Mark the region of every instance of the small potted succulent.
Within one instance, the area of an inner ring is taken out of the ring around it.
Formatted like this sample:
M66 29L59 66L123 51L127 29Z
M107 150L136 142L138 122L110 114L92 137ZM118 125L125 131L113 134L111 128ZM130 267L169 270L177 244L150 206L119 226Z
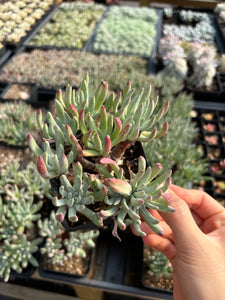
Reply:
M105 219L111 219L114 225L113 230L113 235L118 236L118 228L124 230L131 224L139 236L146 235L139 227L143 218L155 233L162 234L162 230L157 221L148 210L153 209L169 212L174 211L170 204L170 197L166 194L171 182L171 170L162 170L162 165L157 163L150 168L141 152L136 151L137 143L150 142L163 136L168 131L168 122L164 123L161 128L157 128L157 122L164 117L169 107L168 101L161 107L157 107L158 99L151 99L151 87L148 92L142 89L138 93L128 82L124 90L116 95L109 92L107 82L102 80L96 89L93 95L89 95L88 85L90 77L86 74L78 91L73 90L71 86L67 86L64 97L59 89L53 107L52 112L48 112L45 121L40 109L37 114L37 119L42 135L43 144L39 145L29 133L28 138L30 148L37 158L37 168L41 176L51 181L53 197L52 203L55 207L57 221L61 222L72 230L80 229L80 225L91 223L98 227L103 227Z
M64 227L56 220L54 211L52 211L48 217L38 221L39 235L45 239L45 240L40 250L42 256L40 263L39 272L41 276L56 279L67 280L72 279L75 277L82 277L87 275L90 270L91 262L95 252L96 240L99 234L98 230L79 231L71 232L66 231Z

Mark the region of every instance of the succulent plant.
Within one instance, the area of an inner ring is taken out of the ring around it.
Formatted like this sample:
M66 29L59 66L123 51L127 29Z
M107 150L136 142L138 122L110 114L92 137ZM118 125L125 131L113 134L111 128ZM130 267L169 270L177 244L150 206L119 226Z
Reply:
M34 266L38 266L38 262L32 254L38 251L38 246L42 240L41 238L37 238L31 241L28 241L26 236L27 235L23 234L18 236L13 234L10 239L4 240L1 245L0 254L0 276L4 278L4 281L8 281L11 271L13 270L19 273L21 273L23 269L27 267L29 263Z
M9 64L3 68L0 74L0 80L10 82L30 82L35 83L40 87L59 89L68 84L79 87L85 74L88 71L90 75L90 87L93 91L100 82L102 78L107 78L112 91L121 91L128 80L131 80L136 83L136 87L140 88L144 86L148 86L148 78L146 78L147 66L147 62L146 60L136 56L128 56L125 61L123 55L108 55L104 54L98 55L82 51L62 50L44 50L36 49L27 53L26 51L14 56ZM41 63L42 71L37 72ZM60 65L56 62L61 61ZM57 68L58 72L54 72Z
M216 7L214 8L214 12L220 17L222 21L225 21L225 4L224 2L222 3L217 3Z
M168 131L168 123L164 122L159 128L157 124L167 112L169 105L168 101L161 107L157 107L158 99L153 100L149 89L147 96L143 97L143 89L138 93L134 95L135 89L130 88L132 83L128 82L123 92L115 97L114 93L108 93L108 83L101 80L92 97L88 92L89 77L87 73L83 80L79 91L75 92L68 86L63 100L62 92L58 92L53 112L47 114L47 122L43 121L40 110L37 115L38 123L44 137L44 147L40 147L32 136L28 135L29 144L31 149L37 157L37 168L41 176L45 178L58 180L60 186L53 200L53 204L57 207L56 217L61 223L66 217L73 223L77 222L82 214L98 226L103 226L103 219L110 216L115 217L115 236L117 225L122 230L126 229L126 224L133 224L136 230L140 235L144 235L139 226L141 222L140 217L144 218L151 228L159 234L163 233L156 221L148 211L148 207L169 212L173 211L166 193L171 181L170 177L171 171L165 171L157 177L163 167L159 164L147 168L145 158L139 157L135 167L123 158L125 154L137 142L148 142L163 136Z
M37 125L35 117L35 110L31 106L26 104L22 102L14 103L10 102L0 103L0 116L1 114L0 123L0 140L5 142L9 144L18 145L26 145L27 139L26 139L28 132L35 132L37 129Z
M40 176L34 163L30 161L25 168L21 170L21 166L19 162L15 161L16 162L9 163L5 168L1 170L0 175L0 193L4 195L8 195L9 196L14 194L20 195L21 193L21 198L25 198L36 197L40 199L40 200L44 198L51 199L50 188L50 184ZM20 194L20 189L22 190Z
M173 16L173 8L169 7L165 7L163 10L164 17L169 18Z
M1 170L0 175L0 191L1 195L0 200L0 242L1 246L0 253L0 275L5 279L3 280L8 281L10 275L13 270L20 273L29 263L34 266L39 265L36 259L32 254L38 251L38 246L41 242L43 238L37 238L36 225L37 221L41 218L41 209L44 197L49 197L50 185L38 173L36 168L33 163L29 163L25 169L20 170L21 165L17 162L9 164L5 169Z
M92 3L72 2L74 3L62 3L59 8L54 14L49 22L45 24L29 43L30 45L41 46L45 45L50 46L59 47L76 48L81 49L88 40L97 23L101 17L105 9L103 5ZM73 33L73 37L71 40L71 31Z
M179 24L180 25L172 24L165 24L163 27L163 34L164 36L171 35L177 36L179 38L184 41L195 42L206 42L214 44L215 40L216 31L214 27L210 18L209 14L200 12L194 12L189 10L185 11L186 10L181 10L179 14L179 16L184 23L187 23L187 25ZM189 22L194 22L197 23L192 26L193 25L188 25Z
M135 54L145 56L150 56L154 45L154 41L156 33L156 29L155 29L158 17L155 9L147 8L132 8L116 7L114 6L109 9L101 23L97 31L93 44L93 50L99 52L120 53Z
M41 248L41 253L47 255L47 259L49 263L53 264L62 265L69 258L75 256L82 257L86 257L86 251L91 248L95 247L95 240L99 234L99 230L90 230L85 232L81 231L71 232L68 233L66 238L64 238L65 234L65 229L60 223L56 221L55 213L56 212L52 211L49 217L38 221L39 232L41 236L46 238L45 244Z
M1 12L0 21L5 21L7 24L1 28L1 35L9 42L14 44L19 42L23 37L27 35L27 33L36 22L36 18L33 17L33 12L37 9L42 7L45 11L50 8L50 5L54 3L54 0L48 3L42 0L38 2L33 2L32 5L26 3L22 1L9 1L0 4L0 10Z
M157 278L163 278L161 277L170 278L172 277L173 269L169 260L162 254L163 253L152 248L151 249L151 254L146 260L146 265L148 265L148 271L149 275L154 276Z
M173 182L176 184L187 188L190 187L190 183L199 184L201 180L206 179L206 173L208 169L208 164L207 160L203 158L204 155L193 141L196 135L197 137L196 125L190 118L194 100L192 95L182 92L182 83L177 80L172 80L176 77L169 78L165 73L161 72L151 82L153 86L153 81L154 83L153 90L157 90L159 94L160 104L161 105L169 100L171 104L167 114L167 120L170 125L170 129L166 135L160 139L155 140L153 144L151 142L143 144L147 160L152 165L158 162L163 164L165 169L173 169ZM182 111L182 115L181 117L180 111Z
M165 66L164 71L165 72L170 76L181 77L179 78L185 79L187 75L188 69L188 67L186 59L186 55L184 49L181 44L181 40L178 37L174 36L164 36L160 41L161 49L161 53L164 66Z
M204 45L196 43L191 43L190 45L190 49L188 54L188 58L190 63L191 64L193 69L193 73L189 79L189 81L193 86L200 87L204 86L209 87L212 85L213 79L216 74L217 61L216 60L216 49L214 46L208 45Z

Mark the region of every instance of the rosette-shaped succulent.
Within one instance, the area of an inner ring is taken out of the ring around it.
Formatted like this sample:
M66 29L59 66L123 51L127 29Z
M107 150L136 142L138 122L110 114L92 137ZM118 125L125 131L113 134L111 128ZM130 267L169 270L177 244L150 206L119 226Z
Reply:
M160 235L164 232L158 224L158 220L154 218L148 210L149 209L155 209L170 213L175 210L170 205L170 198L168 194L165 194L171 182L171 178L169 177L172 171L166 171L157 177L157 175L161 172L162 168L161 164L156 164L152 169L149 165L146 169L146 161L141 155L138 160L138 172L135 174L131 173L131 178L128 182L123 175L121 177L119 172L115 172L115 177L110 176L110 177L104 179L104 184L109 187L108 194L108 198L105 198L105 201L108 206L107 210L100 210L103 217L116 216L116 221L119 228L123 230L126 229L126 223L132 224L136 232L140 235L144 236L146 234L140 230L141 218L146 221L146 222L153 231ZM115 162L103 158L101 162L113 166Z
M103 227L103 220L109 216L113 217L116 226L123 230L131 223L140 235L144 235L139 226L141 218L145 219L151 228L159 234L163 233L157 224L157 220L153 218L148 209L157 209L169 212L173 211L164 195L170 184L170 171L164 171L160 176L161 165L146 168L146 160L138 155L134 157L136 142L150 142L164 135L168 129L168 123L164 122L160 129L157 124L165 115L169 107L169 101L159 108L158 99L151 98L151 87L146 95L143 89L138 93L132 87L129 81L123 91L117 95L109 92L107 82L102 80L91 97L88 90L89 78L87 73L79 90L75 92L72 87L67 86L64 96L62 91L58 91L52 112L48 113L45 121L40 110L37 115L37 120L43 136L43 144L39 146L32 136L28 135L29 144L31 149L37 156L37 169L42 176L47 179L54 179L58 184L58 189L52 203L57 207L56 218L59 222L63 222L65 218L74 224L79 220L81 216L89 220L99 227Z

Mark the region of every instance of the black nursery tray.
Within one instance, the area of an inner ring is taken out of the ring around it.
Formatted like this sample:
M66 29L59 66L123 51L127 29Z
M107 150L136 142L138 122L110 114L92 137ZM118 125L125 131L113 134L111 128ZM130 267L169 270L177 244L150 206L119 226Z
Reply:
M40 108L42 107L49 108L53 100L55 99L56 91L55 89L49 89L38 87L35 84L31 83L12 83L0 82L0 102L5 103L3 102L23 101L31 105L35 108ZM9 97L5 98L6 94L13 85L22 86L27 86L31 87L32 90L29 97L25 100L19 97L17 99L13 99Z
M193 94L195 99L203 101L208 101L225 102L225 96L224 98L225 93L222 87L221 76L217 73L213 80L212 88L208 89L204 87L198 89L190 86L189 87L186 80L184 90L188 92ZM161 47L160 40L163 36L163 26L165 23L178 25L185 24L181 19L179 14L181 10L174 10L172 17L168 18L163 17L163 22L161 28L158 45L157 46L157 51L158 55L153 61L150 68L149 73L155 74L163 70L164 67L162 61L162 52ZM208 13L212 25L215 29L215 43L217 47L220 54L225 52L225 42L220 33L216 21L216 16L212 13L206 11L203 13ZM187 9L190 10L192 9Z
M216 15L214 15L213 22L214 20L214 25L217 31L218 40L219 40L221 44L221 48L220 49L222 53L225 53L225 29L223 29L222 28L219 19L218 21L218 16ZM225 28L225 26L223 27Z
M225 194L225 104L206 102L205 103L196 101L194 107L195 116L193 118L197 125L198 129L198 137L195 141L197 145L201 146L203 152L208 161L209 167L208 174L212 180L207 181L203 183L203 187L205 191L211 195L216 199L224 204Z
M215 29L215 42L220 53L224 53L225 49L225 41L222 37L218 29L218 23L215 15L211 12L206 11L202 11L203 13L207 13L211 22L211 24ZM181 20L180 15L180 10L174 10L173 13L173 15L171 19L173 21L170 21L170 18L166 19L167 18L163 18L163 24L165 23L169 23L179 25L188 25ZM158 51L161 52L161 48L159 43ZM190 10L198 12L200 11L190 9L186 9L189 10ZM162 30L160 38L163 36L163 32ZM181 9L184 10L186 10L185 9ZM162 29L163 30L163 26Z
M185 84L184 91L186 91L193 94L194 99L201 101L207 101L214 102L212 101L219 102L224 102L225 104L225 90L223 90L222 82L221 78L222 77L218 74L217 73L213 79L212 87L208 88L208 89L205 87L198 88L192 87L189 85L188 86L188 81L185 81Z
M56 274L51 274L50 279L59 280L63 283L72 283L78 285L94 288L116 295L116 299L120 299L119 297L125 297L121 299L167 299L173 300L171 292L154 288L147 288L142 284L143 261L143 243L141 238L133 235L129 230L124 231L119 231L120 241L111 235L112 228L108 228L101 231L96 244L96 250L90 271L86 277L66 276L61 275L59 279ZM42 270L39 269L40 276L43 276Z

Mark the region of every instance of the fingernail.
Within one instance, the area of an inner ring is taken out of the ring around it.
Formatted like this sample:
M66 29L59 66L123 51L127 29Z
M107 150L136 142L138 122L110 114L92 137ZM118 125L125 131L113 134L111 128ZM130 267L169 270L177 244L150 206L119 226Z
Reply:
M172 195L170 193L166 192L167 193L163 193L162 196L170 205L172 202Z

